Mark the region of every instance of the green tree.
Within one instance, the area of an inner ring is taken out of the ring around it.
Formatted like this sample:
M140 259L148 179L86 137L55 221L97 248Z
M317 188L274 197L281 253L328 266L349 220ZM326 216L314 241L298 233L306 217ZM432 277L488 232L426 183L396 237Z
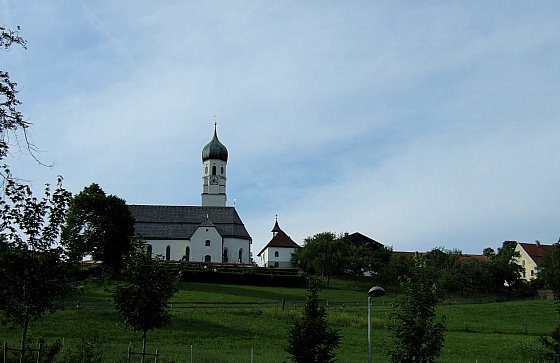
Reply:
M8 175L10 171L6 170L7 179L4 194L0 200L0 275L2 279L0 290L0 309L5 320L14 322L22 327L21 342L21 350L26 346L29 324L43 316L46 312L54 310L53 300L60 299L68 293L70 288L63 282L67 274L67 265L63 259L63 250L56 245L70 195L62 186L60 177L54 192L47 184L43 198L34 197L29 186L17 183Z
M112 195L107 196L100 186L93 183L71 199L66 223L62 231L61 242L67 249L72 259L79 260L89 253L94 260L102 261L112 272L117 272L121 267L123 259L131 250L131 243L134 232L134 220L124 200Z
M408 276L401 278L401 287L404 292L404 297L396 307L392 314L389 324L389 329L393 343L387 352L392 362L433 362L440 354L445 338L445 326L444 317L437 322L436 315L436 305L442 301L442 297L427 268L425 260L415 257Z
M340 343L341 337L338 331L328 327L326 317L326 309L319 303L317 282L310 278L306 303L304 309L303 316L295 320L289 332L287 350L292 360L297 363L327 363L336 361L334 352Z
M475 259L470 258L465 260L459 261L457 272L457 289L461 294L462 297L466 291L470 291L471 293L475 291L484 291L484 272L482 264L485 263L479 261Z
M344 269L349 273L355 276L361 276L368 268L370 260L371 252L367 245L352 244L348 244L346 248L348 253L345 264Z
M327 277L327 285L330 281L330 277L343 271L347 264L349 253L349 246L344 242L342 238L338 238L333 232L322 232L311 237L307 237L304 241L304 246L294 253L292 260L296 265L302 268L307 272L314 272Z
M382 278L385 282L384 283L398 284L400 279L404 276L408 275L413 258L403 254L393 253L390 258L389 262L387 266L386 273Z
M10 140L23 140L28 141L26 131L30 125L24 118L18 107L22 102L17 99L18 88L17 83L12 81L7 71L0 70L0 160L3 160L8 154L10 146ZM0 48L9 49L13 44L17 44L25 48L27 42L18 34L19 26L16 31L12 31L4 27L0 26ZM26 147L31 151L33 151L32 145L27 143Z
M169 301L177 291L178 274L166 267L160 258L153 259L148 256L143 249L144 241L137 241L130 256L126 260L124 271L126 281L115 289L113 293L113 299L117 310L123 319L134 331L142 332L143 354L146 350L147 331L161 328L169 324L171 320L171 314L169 306ZM145 357L142 356L142 363Z
M557 313L560 314L560 242L553 245L553 249L551 253L544 255L540 265L538 275L541 280L542 278L546 287L552 290L557 308ZM560 362L560 324L558 324L552 333L550 337L541 337L541 342L546 351L546 359L553 362Z
M514 287L520 283L522 272L522 267L514 261L515 258L519 257L519 253L515 251L515 249L517 242L513 241L504 241L501 248L499 248L495 256L490 258L494 276L495 289L503 289L505 284L510 287Z
M488 257L486 258L491 258L495 257L496 254L493 248L489 247L485 247L483 251L483 256Z

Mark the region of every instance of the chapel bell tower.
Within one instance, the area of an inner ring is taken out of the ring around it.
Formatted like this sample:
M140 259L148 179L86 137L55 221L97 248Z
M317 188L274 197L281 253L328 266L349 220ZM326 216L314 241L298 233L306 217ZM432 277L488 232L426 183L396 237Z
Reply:
M225 207L227 198L226 195L226 170L228 155L227 148L218 140L217 133L217 127L215 122L214 134L212 139L202 150L203 172L203 182L202 203L202 207Z

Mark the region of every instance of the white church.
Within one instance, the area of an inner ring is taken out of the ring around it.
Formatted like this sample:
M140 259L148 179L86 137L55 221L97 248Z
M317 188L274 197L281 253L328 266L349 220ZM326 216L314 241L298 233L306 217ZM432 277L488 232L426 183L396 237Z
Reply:
M226 173L228 157L228 150L218 139L217 132L215 124L213 139L202 149L203 174L202 181L202 206L137 205L128 206L135 221L135 233L146 240L147 252L153 256L162 255L166 261L200 262L207 263L240 264L251 264L251 250L252 239L245 227L235 208L226 206Z

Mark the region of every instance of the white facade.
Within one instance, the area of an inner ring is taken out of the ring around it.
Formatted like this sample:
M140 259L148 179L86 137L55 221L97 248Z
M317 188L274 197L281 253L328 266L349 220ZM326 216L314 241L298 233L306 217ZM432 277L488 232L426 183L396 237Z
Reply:
M293 268L291 261L292 254L294 253L295 249L299 247L286 233L282 231L278 223L277 218L275 224L272 230L273 237L269 243L256 255L261 258L261 266L265 267L282 268Z
M267 247L260 255L261 261L261 265L265 267L291 268L291 257L295 249L296 248L282 247Z

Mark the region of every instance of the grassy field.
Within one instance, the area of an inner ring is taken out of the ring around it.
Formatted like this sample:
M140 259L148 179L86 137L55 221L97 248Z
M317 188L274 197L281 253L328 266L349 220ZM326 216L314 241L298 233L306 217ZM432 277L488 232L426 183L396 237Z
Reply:
M183 283L173 301L173 322L169 327L148 333L148 350L159 350L162 358L159 362L213 362L251 362L251 354L254 362L280 362L288 360L284 350L288 330L294 318L302 312L305 290L296 288L276 288L190 283ZM474 304L444 304L438 308L438 313L446 316L448 331L440 362L529 362L529 358L524 355L528 347L539 345L537 337L550 333L557 321L553 301L528 300L515 302ZM42 336L48 340L63 339L65 349L77 344L79 340L97 337L103 342L102 351L107 362L124 361L130 341L136 350L140 350L140 334L134 332L121 323L104 285L90 283L81 296L79 310L75 302L66 304L66 308L48 316L32 325L31 334L36 337ZM330 324L341 332L343 338L337 356L340 363L367 362L367 307L366 288L353 287L343 290L340 283L337 288L321 289L320 298L328 302L327 314ZM382 351L389 344L385 323L398 296L388 291L387 295L375 300L373 310L374 362L388 362ZM16 344L20 329L0 325L0 340Z

